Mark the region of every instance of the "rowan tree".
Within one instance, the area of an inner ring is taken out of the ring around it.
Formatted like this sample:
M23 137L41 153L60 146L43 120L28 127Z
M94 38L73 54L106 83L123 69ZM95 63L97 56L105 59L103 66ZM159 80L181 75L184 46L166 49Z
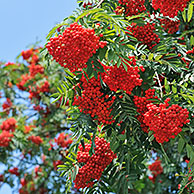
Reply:
M193 1L143 0L136 1L130 0L82 0L73 14L58 24L48 33L47 42L43 48L33 46L29 50L20 52L16 63L2 63L0 71L1 78L0 87L2 92L1 131L0 138L1 162L5 164L5 170L0 177L0 181L14 185L14 178L18 177L19 193L116 193L120 194L151 193L155 194L186 193L194 193L194 105L194 72L194 68Z

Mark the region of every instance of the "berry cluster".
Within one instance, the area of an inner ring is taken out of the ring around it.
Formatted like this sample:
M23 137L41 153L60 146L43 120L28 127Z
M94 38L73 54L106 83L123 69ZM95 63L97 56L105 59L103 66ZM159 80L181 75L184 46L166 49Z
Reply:
M17 64L10 62L9 62L5 63L6 68L8 66L15 66Z
M20 174L18 171L18 168L16 167L13 168L8 170L9 172L9 173L13 174L17 176L21 175Z
M30 74L31 77L34 78L36 74L41 73L39 74L44 74L44 68L40 65L39 65L32 64L28 66Z
M9 146L9 141L10 143L12 136L13 138L13 134L9 133L11 132L14 132L16 128L16 122L17 122L14 118L10 118L2 122L2 126L1 124L0 129L3 131L0 134L0 147L5 147Z
M86 8L88 6L92 6L92 3L88 2L89 3L83 3L83 8Z
M14 132L16 128L16 122L17 122L14 118L10 118L2 122L2 125L0 126L1 130L5 131L9 131Z
M39 136L30 136L29 135L28 140L30 140L34 143L38 145L41 145L39 144L43 143L43 141L41 137Z
M89 144L85 144L85 150L80 144L79 147L80 151L78 151L77 157L77 161L82 164L84 164L79 170L79 171L74 181L75 185L75 188L79 189L82 188L88 187L92 187L94 183L94 180L99 180L105 168L111 163L114 158L116 158L116 154L114 154L110 148L110 143L107 143L105 139L103 138L96 137L95 139L95 143L96 147L94 148L95 152L92 156L89 156L89 151L91 147L91 143Z
M42 175L42 168L40 166L36 166L34 169L35 174L35 178L37 178L41 173Z
M154 101L149 100L152 99L157 99L158 97L153 95L155 95L155 89L149 89L145 91L145 97L134 96L134 99L133 99L135 106L136 104L137 110L137 111L140 115L137 116L138 121L141 123L141 127L144 132L148 133L148 128L143 121L144 119L144 115L148 110L147 105Z
M64 133L60 133L58 137L56 138L55 139L55 143L56 141L57 145L63 148L67 148L73 141L69 136L69 135Z
M26 60L28 62L29 66L28 65L29 73L27 74L25 74L20 77L22 78L18 80L17 86L20 90L27 91L30 93L29 98L31 99L33 98L40 99L40 93L49 92L49 82L44 80L38 82L34 80L33 80L37 74L41 75L41 78L47 78L44 74L44 67L42 67L39 63L38 65L39 57L37 54L39 53L39 49L30 49L26 51L22 51L22 55L25 61ZM34 81L32 86L31 82Z
M36 64L39 60L39 58L37 54L38 52L39 54L39 50L37 49L28 49L30 50L23 51L22 50L21 55L25 61L26 60L28 63L32 64Z
M42 93L49 92L49 83L46 79L46 81L44 81L44 83L39 87L37 84L36 87L32 86L29 86L29 93L30 93L29 97L30 99L34 98L38 98L39 100L41 91Z
M167 18L163 19L160 19L161 26L163 27L165 31L166 31L170 34L172 34L176 33L179 29L180 24L180 20L176 21L171 20Z
M118 3L122 5L123 7L124 5L125 10L124 14L126 15L124 16L131 16L136 15L145 11L146 9L145 5L144 7L145 0L119 0Z
M102 88L100 83L100 79L99 77L96 81L95 77L92 77L88 82L84 76L83 75L81 79L82 83L82 95L77 98L75 96L73 105L77 105L80 111L86 114L90 114L93 119L98 121L100 124L100 122L104 124L110 124L114 122L113 117L114 116L110 116L110 114L112 110L110 107L113 103L115 99L115 97L113 97L110 99L108 95L106 95L102 92Z
M154 183L155 183L155 180L158 175L162 173L163 173L163 167L161 165L161 161L160 160L156 160L156 161L152 163L152 164L148 166L149 170L151 171L153 176L149 177L150 180Z
M62 35L50 39L50 42L47 43L46 47L48 50L50 55L52 55L55 60L62 66L65 68L68 68L71 72L81 69L86 68L86 63L91 56L95 53L97 49L102 48L106 46L106 42L102 41L100 41L100 37L96 36L95 33L94 29L86 29L76 23L71 24L68 28L66 28Z
M150 24L151 23L148 23L143 26L138 26L137 24L133 23L132 24L132 25L127 27L127 30L129 30L136 39L144 44L148 46L149 49L151 49L159 43L160 39L156 33L153 31L156 30L155 25L154 23ZM127 33L129 32L125 32Z
M2 131L2 133L0 133L0 147L8 147L9 145L9 141L10 143L12 136L13 138L13 134L12 134L7 131Z
M32 55L33 54L33 50L31 49L24 51L21 52L21 56L22 56L24 60L28 60Z
M37 177L40 177L40 175L39 173L41 173L43 174L42 170L40 166L36 166L38 167L35 167L34 172L35 170L35 176L33 176L33 174L29 176L30 175L25 174L23 178L20 179L21 188L19 190L19 194L29 194L33 193L42 194L48 194L48 190L43 187L39 187L37 188L35 184L37 183ZM38 174L39 174L39 176L37 176Z
M148 110L144 115L144 121L143 121L149 128L149 130L154 132L154 138L155 136L157 142L159 143L168 142L170 138L175 138L175 136L179 134L182 131L181 127L185 124L189 122L189 113L187 109L183 109L183 108L176 104L174 104L168 108L166 108L170 105L167 103L171 100L168 97L164 102L164 104L159 104L158 106L151 103L147 105Z
M142 79L140 79L140 75L138 74L140 70L139 69L137 65L136 67L136 61L135 57L129 57L129 59L126 63L126 61L122 61L126 64L127 68L127 72L125 69L122 64L118 69L115 64L115 66L108 67L104 67L107 69L107 73L103 75L103 80L108 86L111 90L116 92L117 90L121 90L125 91L130 95L132 90L137 86L140 86L142 82ZM141 70L144 71L143 65L142 67L141 65Z
M189 50L185 53L188 54L194 54L194 48L193 46L192 50Z
M12 106L12 103L10 99L8 97L4 103L3 104L2 106L3 110L7 113L5 114L9 114L11 106Z
M32 128L36 126L24 126L24 133L27 134L31 131L32 131Z
M23 91L24 91L28 88L26 87L25 86L25 85L28 81L32 79L32 77L30 75L26 74L25 74L21 76L21 78L20 82L16 84L19 89Z
M155 10L160 9L160 13L161 13L165 16L170 16L168 17L175 18L173 17L177 16L179 11L183 11L186 6L187 6L187 2L191 1L189 0L152 0L152 5Z

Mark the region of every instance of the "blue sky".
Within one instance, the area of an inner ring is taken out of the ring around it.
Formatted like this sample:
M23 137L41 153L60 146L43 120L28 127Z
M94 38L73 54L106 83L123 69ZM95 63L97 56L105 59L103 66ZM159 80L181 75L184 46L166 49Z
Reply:
M28 45L35 43L37 40L42 41L40 45L44 45L46 36L49 31L55 24L59 23L66 17L72 14L72 11L77 7L76 0L22 0L0 0L0 61L7 61L14 62L16 57L21 51L26 49ZM8 185L4 185L0 190L0 194L11 194L12 192ZM2 171L2 167L0 163L0 174Z
M77 5L75 0L54 0L56 1L50 0L0 0L0 61L14 61L15 57L23 50L25 50L28 45L36 42L36 40L41 40L43 45L45 42L45 38L50 29L56 24L62 21L66 17L70 15Z

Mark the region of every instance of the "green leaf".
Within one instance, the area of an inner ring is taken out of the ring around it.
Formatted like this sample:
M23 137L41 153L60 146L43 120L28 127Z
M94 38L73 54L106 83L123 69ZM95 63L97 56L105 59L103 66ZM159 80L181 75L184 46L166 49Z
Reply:
M182 13L182 15L184 22L186 22L186 7Z
M121 62L121 58L120 57L117 63L117 67L119 68L121 64L122 60Z
M192 35L191 34L190 41L190 45L193 46L194 46L194 36Z
M64 22L67 20L63 21L62 23L58 24L50 30L50 31L46 38L47 40L50 39L55 32L58 28L64 25L68 25L68 23Z
M193 163L194 165L194 152L192 152L191 155L190 160L188 166L189 169Z
M87 68L86 72L89 78L91 76L93 72L93 68L91 62L88 62L87 64Z
M175 95L177 92L177 87L174 85L172 85L172 91Z
M168 83L167 78L165 78L164 82L165 90L167 94L170 92L170 87Z
M181 137L180 138L178 142L178 152L181 153L184 147L185 143L184 139Z
M191 19L193 14L193 4L191 2L188 7L188 15L187 13L188 23Z
M155 58L156 61L159 61L163 55L157 55Z
M122 63L123 66L127 73L128 68L126 64L124 63Z
M188 143L186 146L187 154L187 156L190 158L192 154L193 150L192 152L192 148Z
M148 57L149 60L151 61L152 60L154 56L153 53L150 53Z

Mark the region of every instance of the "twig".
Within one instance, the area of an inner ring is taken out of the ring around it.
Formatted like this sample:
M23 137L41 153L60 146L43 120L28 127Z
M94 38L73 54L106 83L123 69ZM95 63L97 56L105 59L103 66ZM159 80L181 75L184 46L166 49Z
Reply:
M185 188L190 184L194 182L194 180L191 181L185 185Z
M98 8L103 2L105 0L101 0L96 7L93 8Z
M164 155L165 159L167 163L170 163L170 160L166 153L162 144L160 143L162 151Z
M156 77L160 88L161 98L163 97L162 86L157 72L155 72Z

